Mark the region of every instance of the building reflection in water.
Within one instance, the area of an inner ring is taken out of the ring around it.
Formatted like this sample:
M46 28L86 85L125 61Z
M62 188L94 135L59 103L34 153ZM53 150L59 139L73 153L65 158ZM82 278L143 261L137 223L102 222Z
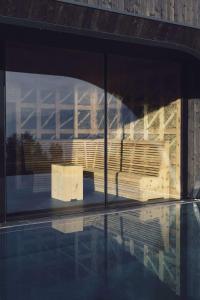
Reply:
M99 247L99 241L103 242L102 238L108 240L102 244L107 247L106 252L106 256L108 271L112 269L114 266L118 265L117 271L118 275L123 277L124 268L123 267L123 260L132 257L142 264L146 269L155 274L158 279L169 287L174 292L180 296L180 204L174 205L155 206L113 214L109 214L105 216L87 217L80 217L72 221L54 221L51 227L57 230L66 233L77 231L75 235L76 245L75 250L80 252L76 258L77 270L83 267L91 272L92 270L96 272L101 265L102 260L100 259L102 247ZM90 267L84 265L84 261L81 262L81 251L78 247L88 249L84 258L87 262L90 261Z
M64 217L41 224L23 226L18 228L1 230L1 237L0 271L1 277L0 294L5 296L5 299L11 299L15 293L20 300L30 296L45 293L45 297L49 294L61 292L77 299L83 296L89 299L98 299L100 290L103 299L132 299L133 296L141 299L179 299L180 295L180 242L180 224L181 208L179 204L171 205L147 206L143 208L116 213L69 218Z
M165 283L168 287L178 295L180 294L180 205L175 205L171 206L167 206L149 207L135 211L125 212L118 215L110 215L108 218L109 246L112 248L113 256L116 249L115 243L120 244L124 251L129 253L145 266L145 268L149 270L157 276L161 282Z

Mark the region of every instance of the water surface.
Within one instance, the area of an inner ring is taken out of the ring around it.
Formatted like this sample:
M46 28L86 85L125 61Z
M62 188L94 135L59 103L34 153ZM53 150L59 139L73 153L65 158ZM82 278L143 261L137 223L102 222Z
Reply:
M71 218L60 218L41 223L18 226L0 230L0 300L6 300L57 300L61 299L78 300L154 300L158 299L167 300L181 299L192 300L200 299L200 203L147 206L140 209L108 214Z

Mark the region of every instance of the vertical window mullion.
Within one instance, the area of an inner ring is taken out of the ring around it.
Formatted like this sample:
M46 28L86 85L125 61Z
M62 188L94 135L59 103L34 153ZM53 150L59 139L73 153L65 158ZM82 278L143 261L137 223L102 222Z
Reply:
M5 137L6 135L6 131L5 120L6 116L5 112L6 108L6 103L5 82L5 74L4 61L1 65L0 76L0 222L3 222L2 223L6 221L6 173L6 141ZM2 57L4 57L3 53L4 49L1 50Z
M107 114L108 105L107 104L107 54L104 54L104 96L105 94L104 109L105 118L104 127L104 180L105 198L105 208L109 207L108 206L107 187L108 183L107 182L108 177L107 170L107 149L108 149L107 145L108 145L107 139L108 129L107 131L108 126L107 121L108 121Z

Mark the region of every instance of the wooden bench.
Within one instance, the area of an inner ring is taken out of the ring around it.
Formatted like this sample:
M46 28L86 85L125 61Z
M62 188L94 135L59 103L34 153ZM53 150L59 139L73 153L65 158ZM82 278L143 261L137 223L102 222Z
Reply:
M145 201L149 199L162 198L169 198L169 144L166 142L137 142L126 140L122 141L118 140L108 140L107 154L108 176L108 180L107 185L109 194L130 199ZM84 172L92 173L94 180L94 185L95 191L104 192L104 139L73 139L75 140L59 141L52 142L44 141L40 141L39 155L38 155L33 142L27 140L23 144L23 149L25 161L26 172L34 174L51 173L51 163L68 163L83 167Z
M169 143L163 143L137 142L129 141L123 141L120 148L119 144L108 147L108 193L114 195L121 197L143 201L160 198L169 198ZM104 176L103 172L104 171L97 167L94 171L95 190L103 192L103 184L102 184ZM113 157L112 164L109 160L109 155ZM120 162L115 165L113 161Z
M118 175L118 195L132 199L139 199L145 201L149 199L162 198L169 198L169 143L158 143L142 142L138 143L127 141L123 142L122 169Z

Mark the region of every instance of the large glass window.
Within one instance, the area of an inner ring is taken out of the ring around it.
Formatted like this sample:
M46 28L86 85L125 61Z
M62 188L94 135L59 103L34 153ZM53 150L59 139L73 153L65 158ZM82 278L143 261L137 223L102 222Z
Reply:
M156 59L107 55L107 69L103 54L57 48L9 43L6 50L6 151L7 157L6 166L7 214L54 209L68 208L73 210L96 205L104 207L106 199L109 204L116 203L138 203L152 201L160 201L166 199L180 199L181 195L180 181L181 141L181 93L180 84L181 64L164 59ZM104 78L105 69L109 70ZM104 155L105 141L107 141ZM105 91L105 78L107 90ZM107 166L103 168L106 160ZM107 182L105 186L105 173Z
M71 208L104 203L104 119L103 56L98 54L37 47L21 45L9 45L7 49L6 74L6 140L7 162L6 172L7 178L7 213L17 213L21 212L47 210L53 208ZM98 173L94 170L98 169Z
M108 59L108 163L107 167L108 175L108 198L110 202L117 201L145 202L151 200L176 199L180 199L180 147L181 111L180 88L180 65L176 63L155 60L121 57L112 55Z

